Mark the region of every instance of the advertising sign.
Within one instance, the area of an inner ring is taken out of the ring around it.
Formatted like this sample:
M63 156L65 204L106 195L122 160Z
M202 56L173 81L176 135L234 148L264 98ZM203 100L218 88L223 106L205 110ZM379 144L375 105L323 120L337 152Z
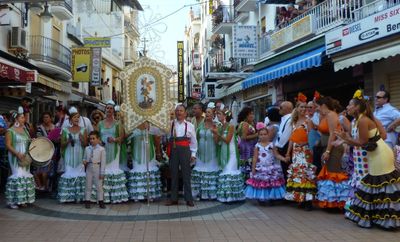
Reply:
M91 61L92 69L90 81L90 85L93 86L100 86L101 84L101 62L102 64L101 48L92 48L92 59Z
M209 14L212 15L213 13L213 6L214 8L213 4L213 0L209 0Z
M72 75L72 81L75 82L88 82L90 81L91 71L91 48L87 48L83 47L85 48L73 48L72 51L72 71L71 69Z
M255 26L239 25L235 25L233 28L233 57L236 58L257 58L257 27Z
M184 45L183 41L177 41L177 65L178 85L178 102L183 102L185 98L184 95Z
M400 32L400 6L398 5L370 16L354 23L334 30L327 33L325 37L326 47L326 54L332 54L344 50L388 36L395 34Z
M84 38L84 46L87 47L100 47L107 48L111 47L111 38L107 37L86 37L88 38Z
M36 81L36 78L35 71L26 71L0 62L0 77L3 78L7 79L12 80L23 82L32 82Z

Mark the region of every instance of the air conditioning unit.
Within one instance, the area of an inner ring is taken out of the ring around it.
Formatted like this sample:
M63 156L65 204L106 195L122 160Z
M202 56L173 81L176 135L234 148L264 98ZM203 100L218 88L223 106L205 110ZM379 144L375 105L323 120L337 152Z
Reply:
M18 48L27 49L26 38L26 31L19 27L13 27L11 28L10 37L10 48Z

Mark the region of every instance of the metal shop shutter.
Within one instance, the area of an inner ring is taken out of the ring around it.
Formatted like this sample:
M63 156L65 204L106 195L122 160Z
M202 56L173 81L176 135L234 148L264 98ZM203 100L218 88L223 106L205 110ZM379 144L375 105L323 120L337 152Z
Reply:
M391 95L391 99L390 103L394 106L400 109L400 72L395 72L397 73L390 74L388 80L389 78L389 91Z

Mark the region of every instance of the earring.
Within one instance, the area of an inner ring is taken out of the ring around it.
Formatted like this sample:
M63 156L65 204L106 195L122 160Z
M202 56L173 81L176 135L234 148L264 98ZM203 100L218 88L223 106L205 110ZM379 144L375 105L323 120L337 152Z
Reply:
M14 126L18 128L19 126L20 128L20 124L17 120L14 125Z

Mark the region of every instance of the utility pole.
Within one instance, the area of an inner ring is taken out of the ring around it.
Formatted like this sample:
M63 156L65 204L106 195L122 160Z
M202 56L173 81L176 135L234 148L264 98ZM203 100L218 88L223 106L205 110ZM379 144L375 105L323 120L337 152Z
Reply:
M141 43L142 41L144 45L143 50L143 54L146 58L147 52L146 47L146 43L150 40L148 40L144 37L145 38L141 39Z

